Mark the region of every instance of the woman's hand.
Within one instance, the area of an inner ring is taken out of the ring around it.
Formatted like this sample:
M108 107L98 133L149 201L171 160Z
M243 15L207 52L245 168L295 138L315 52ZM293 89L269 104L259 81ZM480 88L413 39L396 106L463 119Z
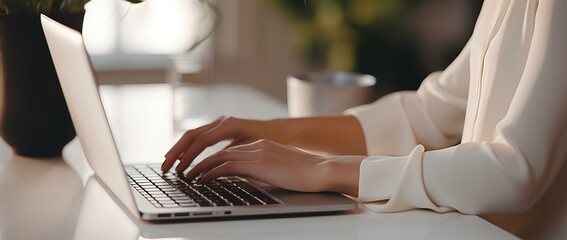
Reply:
M180 163L175 170L180 173L187 169L194 159L206 148L224 140L230 140L232 141L227 148L234 146L250 143L262 139L267 139L280 142L285 142L285 132L280 132L278 127L274 126L274 121L264 121L246 120L229 117L221 117L213 122L198 128L186 132L181 138L170 150L165 156L165 160L162 166L162 171L168 171L179 158Z
M234 175L250 177L280 188L304 192L314 192L329 191L340 192L355 196L358 194L358 180L360 164L365 157L359 156L343 156L327 158L311 154L292 147L267 140L260 140L252 143L231 147L221 151L205 159L190 170L186 176L190 180L199 177L198 183L206 183L222 176L230 176Z
M231 140L230 144L227 148L253 142L264 139L299 148L332 155L366 155L366 150L364 136L357 119L353 116L334 116L307 118L285 119L266 121L245 120L231 117L225 118L220 118L213 122L199 128L187 131L165 156L165 160L162 166L162 171L169 171L176 161L180 159L180 163L175 170L180 173L186 170L195 158L206 148L224 140Z

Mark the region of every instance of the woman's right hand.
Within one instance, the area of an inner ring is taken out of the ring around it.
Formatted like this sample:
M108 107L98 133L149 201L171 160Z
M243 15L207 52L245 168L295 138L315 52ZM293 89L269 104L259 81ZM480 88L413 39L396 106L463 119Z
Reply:
M170 150L165 156L165 160L161 167L163 171L169 171L176 161L180 159L180 163L175 170L179 173L187 169L196 157L204 150L208 147L214 145L219 142L225 140L232 141L227 148L234 146L251 143L261 139L271 140L277 142L285 142L285 134L277 129L273 123L278 120L270 121L244 120L232 117L221 117L211 123L195 129L187 131Z

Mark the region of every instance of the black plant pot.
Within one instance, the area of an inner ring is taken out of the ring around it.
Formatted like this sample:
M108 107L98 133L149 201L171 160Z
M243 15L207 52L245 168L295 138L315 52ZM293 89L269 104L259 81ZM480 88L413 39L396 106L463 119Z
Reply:
M62 149L75 135L74 129L53 64L41 26L39 15L0 15L0 50L2 54L3 84L0 88L4 104L0 122L0 131L4 139L18 155L34 157L49 157L60 156ZM82 13L54 15L50 17L77 30L82 31L84 12Z

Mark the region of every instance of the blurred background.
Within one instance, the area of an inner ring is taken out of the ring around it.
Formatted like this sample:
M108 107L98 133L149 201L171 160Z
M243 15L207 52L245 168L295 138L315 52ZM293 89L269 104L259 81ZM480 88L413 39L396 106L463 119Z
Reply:
M426 75L433 71L444 69L454 58L465 44L471 33L482 3L481 0L269 0L214 0L216 10L207 8L204 0L146 0L143 4L132 5L119 0L92 0L86 7L87 11L84 30L85 40L101 83L142 83L165 82L173 59L182 56L201 61L206 65L198 71L206 71L197 83L239 83L252 86L284 102L286 97L286 76L293 73L317 70L346 70L374 75L377 79L376 98L393 91L417 88ZM187 50L203 37L207 39L195 49ZM206 36L214 28L212 37Z

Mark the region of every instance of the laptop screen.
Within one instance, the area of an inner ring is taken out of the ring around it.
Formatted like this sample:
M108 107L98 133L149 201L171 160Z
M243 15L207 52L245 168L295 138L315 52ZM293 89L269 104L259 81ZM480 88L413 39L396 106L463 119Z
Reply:
M41 14L41 22L52 57L54 64L73 123L89 164L95 173L110 190L117 196L133 215L139 217L139 213L136 207L112 134L99 94L97 81L80 33L53 20Z

